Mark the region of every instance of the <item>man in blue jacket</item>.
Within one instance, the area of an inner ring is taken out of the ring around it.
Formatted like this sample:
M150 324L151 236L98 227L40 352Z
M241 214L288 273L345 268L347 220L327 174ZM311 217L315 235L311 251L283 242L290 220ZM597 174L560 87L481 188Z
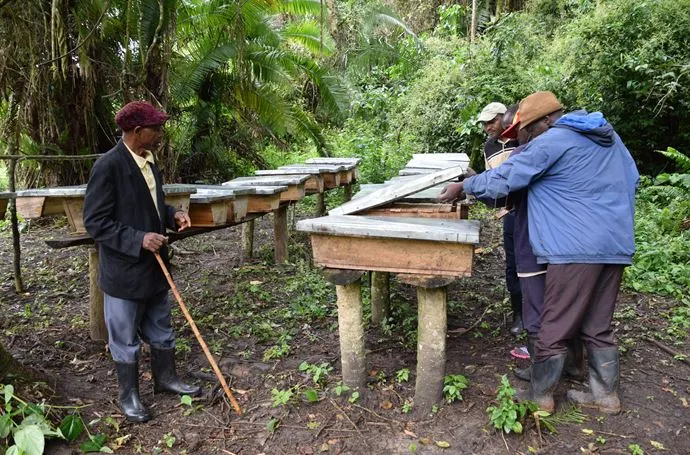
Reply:
M520 154L510 158L500 166L449 187L442 197L453 198L462 191L483 198L500 198L527 187L530 242L538 263L547 265L545 297L528 398L534 400L543 410L554 411L553 393L563 370L567 352L567 341L579 335L585 343L588 353L590 392L569 391L568 396L572 401L610 413L621 412L618 394L619 359L611 328L611 322L624 267L631 264L634 251L634 204L639 175L630 153L602 114L580 111L562 115L561 105L551 92L536 92L520 102L521 128L528 139L534 137Z

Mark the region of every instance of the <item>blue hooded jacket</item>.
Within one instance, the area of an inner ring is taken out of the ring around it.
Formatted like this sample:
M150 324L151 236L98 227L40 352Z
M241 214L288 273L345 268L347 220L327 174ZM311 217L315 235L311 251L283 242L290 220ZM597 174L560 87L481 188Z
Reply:
M501 166L465 180L464 191L483 199L498 199L523 188L528 189L529 239L539 264L593 263L600 264L631 264L634 251L634 214L635 194L639 180L639 173L629 152L611 126L599 112L576 111L562 117L547 131L528 143L522 152L506 160Z

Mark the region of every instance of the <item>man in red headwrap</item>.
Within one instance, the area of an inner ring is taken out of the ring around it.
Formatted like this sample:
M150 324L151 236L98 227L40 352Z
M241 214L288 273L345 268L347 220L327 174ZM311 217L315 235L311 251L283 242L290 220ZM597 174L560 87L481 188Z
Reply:
M140 401L138 382L138 360L140 349L140 335L151 347L151 361L154 390L197 396L201 391L199 387L183 383L176 374L174 358L174 334L171 324L170 304L168 298L168 283L153 254L158 252L169 267L165 233L166 228L183 230L191 225L188 214L165 204L162 176L155 164L152 152L163 140L163 125L169 116L147 102L138 101L127 104L116 114L115 121L122 130L122 138L115 147L99 158L93 166L87 187L84 208L84 225L98 246L100 255L99 285L105 296L105 321L108 329L110 351L115 362L119 385L119 404L128 421L144 422L150 419L150 414Z

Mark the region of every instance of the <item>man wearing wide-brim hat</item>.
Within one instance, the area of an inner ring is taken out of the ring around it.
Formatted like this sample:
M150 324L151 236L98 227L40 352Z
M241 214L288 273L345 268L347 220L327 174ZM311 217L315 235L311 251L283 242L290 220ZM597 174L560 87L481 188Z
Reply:
M168 265L166 229L181 230L191 226L188 214L165 204L162 177L155 163L152 151L158 148L163 138L163 126L169 116L146 101L135 101L126 105L116 114L115 121L122 131L122 138L115 147L98 159L92 168L86 192L84 207L84 226L98 246L100 255L99 285L105 296L104 302L105 320L109 335L109 349L115 362L119 386L119 404L128 421L144 422L150 419L150 414L140 401L138 363L140 348L140 335L151 347L151 362L154 390L181 394L196 395L202 391L199 387L183 383L177 376L174 359L174 339L168 295L169 285L153 254L158 252Z
M619 356L610 327L624 267L631 264L634 251L634 204L639 175L631 155L611 126L599 112L576 111L562 116L560 104L551 92L536 92L521 101L519 133L523 142L534 137L519 155L511 157L497 168L467 179L454 189L485 198L500 198L526 187L528 194L529 240L538 263L547 265L544 305L537 341L529 391L524 397L534 400L542 409L552 412L555 406L553 394L563 370L567 352L567 340L579 335L587 346L590 390L586 392L572 390L567 395L571 401L609 413L619 413L621 408L618 392L619 378Z

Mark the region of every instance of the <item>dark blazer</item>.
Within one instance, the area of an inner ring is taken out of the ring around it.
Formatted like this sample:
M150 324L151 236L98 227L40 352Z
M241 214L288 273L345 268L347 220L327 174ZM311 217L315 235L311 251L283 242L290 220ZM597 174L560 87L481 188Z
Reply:
M131 300L148 298L169 288L167 281L152 253L142 248L142 242L146 232L165 233L165 227L176 229L173 207L165 205L162 176L155 165L151 165L156 182L157 198L160 213L156 211L149 189L140 170L121 139L116 146L97 160L91 171L84 202L84 224L87 231L98 245L100 254L99 283L101 290L114 297ZM169 268L167 246L159 251Z

